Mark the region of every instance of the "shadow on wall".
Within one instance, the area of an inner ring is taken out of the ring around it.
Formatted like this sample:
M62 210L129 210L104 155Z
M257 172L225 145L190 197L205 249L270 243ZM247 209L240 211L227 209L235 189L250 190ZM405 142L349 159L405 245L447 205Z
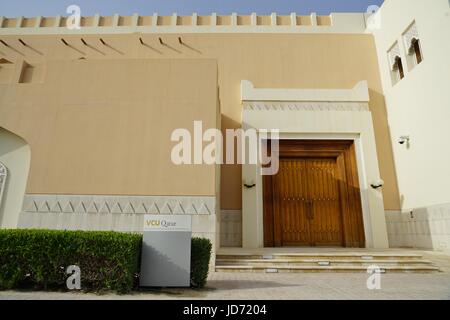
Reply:
M0 228L16 228L20 213L26 188L27 181L30 163L30 150L29 146L23 139L9 131L0 127L0 161L7 170L6 182L3 185L3 192L0 201Z
M391 137L391 130L388 121L388 116L385 99L384 95L374 90L370 89L369 90L371 105L376 105L380 107L376 108L372 107L370 109L374 124L374 130L376 138L376 144L380 173L386 183L383 189L383 196L385 209L390 210L399 210L401 207L401 200L399 194L397 175L393 154L394 153Z
M224 164L220 166L221 174L220 185L221 195L221 209L230 210L242 210L242 166L237 163L237 145L235 140L234 147L234 164ZM221 116L221 126L224 137L224 146L227 146L226 133L226 129L237 129L241 128L241 124L237 121L223 114Z

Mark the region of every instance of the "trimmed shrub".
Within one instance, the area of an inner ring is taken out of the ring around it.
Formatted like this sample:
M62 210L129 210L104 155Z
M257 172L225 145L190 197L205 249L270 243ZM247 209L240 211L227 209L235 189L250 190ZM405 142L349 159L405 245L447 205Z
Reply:
M210 240L202 238L193 238L191 248L191 286L200 288L205 286L207 279L209 268L209 263L211 255L212 245Z
M19 229L10 230L0 229L0 289L10 289L31 286L37 289L65 289L68 276L66 272L68 266L73 265L80 267L81 273L81 289L86 290L113 290L124 293L138 287L138 281L140 257L142 242L142 234L96 231L23 230ZM208 239L198 238L193 238L191 249L191 286L201 288L206 284L208 274L212 245Z
M71 265L79 265L81 272L81 287L85 290L94 290L107 289L125 293L134 287L139 268L140 251L142 240L142 235L136 234L112 232L77 231L39 230L18 230L0 230L0 288L7 289L31 285L39 289L56 288L66 288L66 268Z

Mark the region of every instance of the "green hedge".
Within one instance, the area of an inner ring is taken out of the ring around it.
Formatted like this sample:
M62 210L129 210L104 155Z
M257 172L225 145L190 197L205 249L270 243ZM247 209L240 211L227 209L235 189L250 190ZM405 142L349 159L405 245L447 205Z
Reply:
M66 288L66 268L70 265L78 265L81 270L81 285L84 290L97 290L106 289L124 292L131 290L134 286L139 268L140 251L142 240L142 236L138 234L132 234L113 232L71 231L44 230L0 230L0 288L7 289L33 285L36 289L59 288Z
M206 283L208 274L210 257L211 255L212 245L210 240L202 238L193 238L191 248L191 285L199 288L203 287Z
M142 235L138 234L111 232L81 231L33 230L8 230L2 229L0 233L0 289L7 289L31 286L37 289L65 289L67 277L66 268L71 265L78 265L81 270L81 286L83 290L114 290L120 292L127 292L138 286L139 263L142 241ZM207 279L212 246L210 240L199 238L193 238L191 250L191 284L195 287L204 287Z

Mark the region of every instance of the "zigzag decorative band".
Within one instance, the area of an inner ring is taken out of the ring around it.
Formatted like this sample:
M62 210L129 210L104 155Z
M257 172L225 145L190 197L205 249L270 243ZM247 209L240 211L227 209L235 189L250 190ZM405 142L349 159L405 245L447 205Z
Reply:
M244 110L259 111L369 111L368 103L362 102L294 102L262 102L244 101L243 106Z
M119 196L85 195L57 195L27 194L24 199L22 212L46 213L50 212L57 213L103 213L107 214L111 213L124 214L187 214L193 215L202 214L214 214L216 210L216 201L214 196Z

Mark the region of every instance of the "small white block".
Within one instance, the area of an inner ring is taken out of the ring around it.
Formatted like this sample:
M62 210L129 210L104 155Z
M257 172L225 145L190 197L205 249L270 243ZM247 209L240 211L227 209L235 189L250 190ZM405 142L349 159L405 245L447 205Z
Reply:
M93 23L93 27L98 27L100 23L100 16L99 14L95 14L94 16Z
M276 26L277 24L277 15L276 13L272 13L271 16L271 24L272 26Z
M232 13L231 16L231 24L232 26L236 26L237 24L237 13Z
M290 14L291 18L291 26L297 26L297 18L296 13L292 13Z
M113 17L113 21L112 25L113 27L117 27L119 24L119 22L120 16L117 14L116 13Z
M134 15L133 13L132 20L132 24L130 24L134 27L137 27L138 26L139 18L139 14L135 13Z
M317 26L317 14L315 13L311 13L311 25L313 26Z
M158 20L158 13L154 13L152 17L152 26L155 27L157 26Z
M178 15L177 13L173 13L172 18L171 24L172 26L176 26L177 25Z
M252 26L256 26L257 24L257 15L256 13L252 13L251 16L251 24Z

